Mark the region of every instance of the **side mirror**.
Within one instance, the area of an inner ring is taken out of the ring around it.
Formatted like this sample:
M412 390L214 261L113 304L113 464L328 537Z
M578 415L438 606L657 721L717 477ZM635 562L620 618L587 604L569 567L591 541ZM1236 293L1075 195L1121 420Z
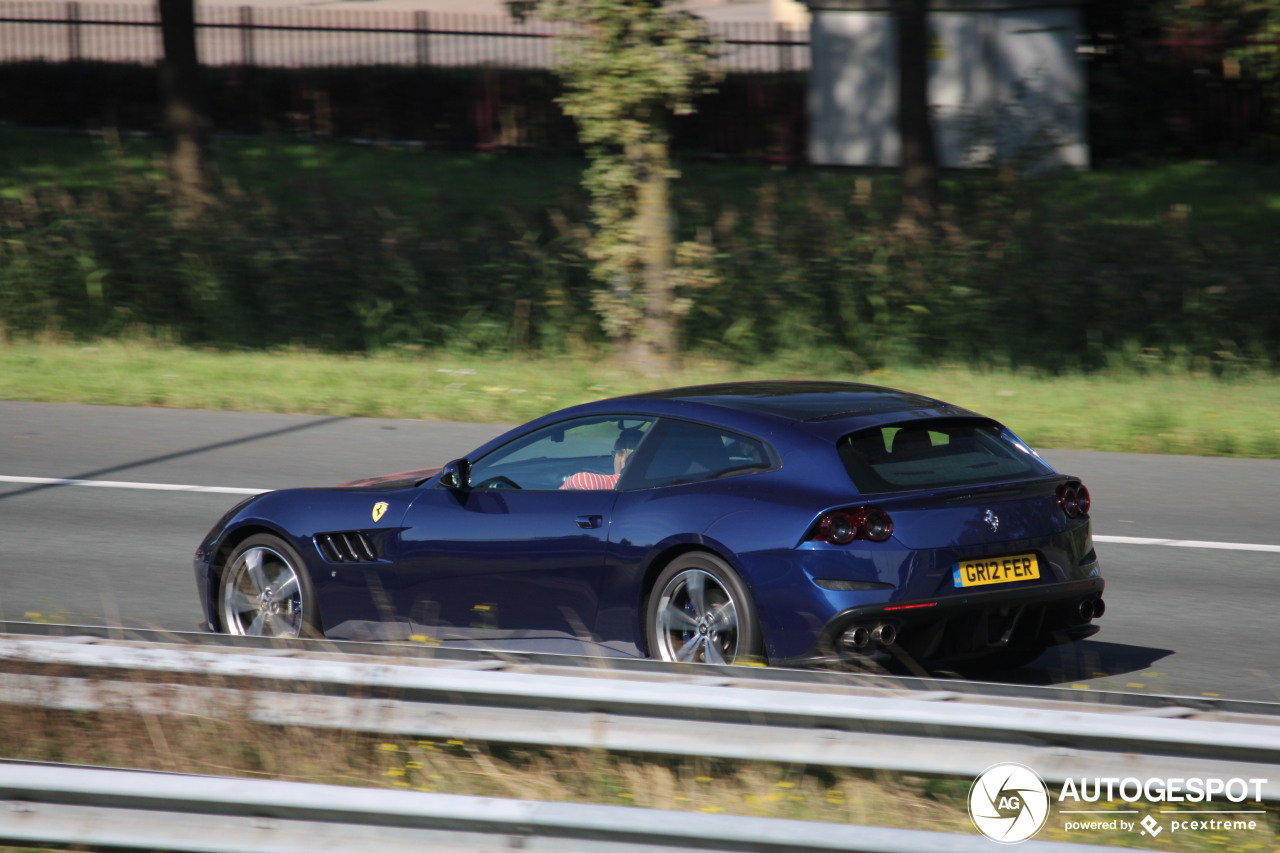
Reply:
M470 464L464 457L447 463L443 468L440 479L440 483L447 488L455 490L465 490L469 489L470 473Z

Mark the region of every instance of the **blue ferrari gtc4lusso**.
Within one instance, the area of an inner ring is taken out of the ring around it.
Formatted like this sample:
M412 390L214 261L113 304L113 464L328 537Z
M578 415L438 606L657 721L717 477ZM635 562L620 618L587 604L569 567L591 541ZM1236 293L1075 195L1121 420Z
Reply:
M279 490L252 497L227 512L197 549L194 568L208 626L230 634L419 642L711 663L836 664L893 660L1020 666L1050 646L1091 636L1104 609L1102 581L1091 537L1088 490L1078 479L1057 473L1007 427L971 411L909 392L858 384L827 382L756 382L681 388L592 402L541 417L444 466L328 487Z

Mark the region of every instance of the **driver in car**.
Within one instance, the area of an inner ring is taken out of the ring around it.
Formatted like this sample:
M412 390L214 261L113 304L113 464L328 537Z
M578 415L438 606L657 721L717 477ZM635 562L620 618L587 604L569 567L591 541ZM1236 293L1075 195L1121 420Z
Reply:
M563 489L584 490L610 490L615 488L629 458L638 446L643 435L641 431L633 429L622 430L615 442L613 453L614 474L603 474L587 471L578 472L569 476L559 488Z

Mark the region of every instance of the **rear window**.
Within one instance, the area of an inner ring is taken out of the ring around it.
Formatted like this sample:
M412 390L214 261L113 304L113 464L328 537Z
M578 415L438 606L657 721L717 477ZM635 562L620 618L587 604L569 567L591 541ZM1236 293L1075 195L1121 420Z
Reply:
M838 451L847 471L860 493L866 494L907 491L1032 478L1052 473L1051 469L1014 436L998 424L990 421L965 419L961 420L931 420L926 424L914 423L880 427L853 433L839 440Z

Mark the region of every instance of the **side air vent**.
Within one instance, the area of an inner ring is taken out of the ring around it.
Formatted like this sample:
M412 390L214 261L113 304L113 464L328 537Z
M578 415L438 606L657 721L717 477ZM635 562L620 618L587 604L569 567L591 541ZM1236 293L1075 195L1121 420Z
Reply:
M378 558L370 538L362 532L338 532L317 534L315 540L320 551L327 561L340 563L363 562L375 562Z

